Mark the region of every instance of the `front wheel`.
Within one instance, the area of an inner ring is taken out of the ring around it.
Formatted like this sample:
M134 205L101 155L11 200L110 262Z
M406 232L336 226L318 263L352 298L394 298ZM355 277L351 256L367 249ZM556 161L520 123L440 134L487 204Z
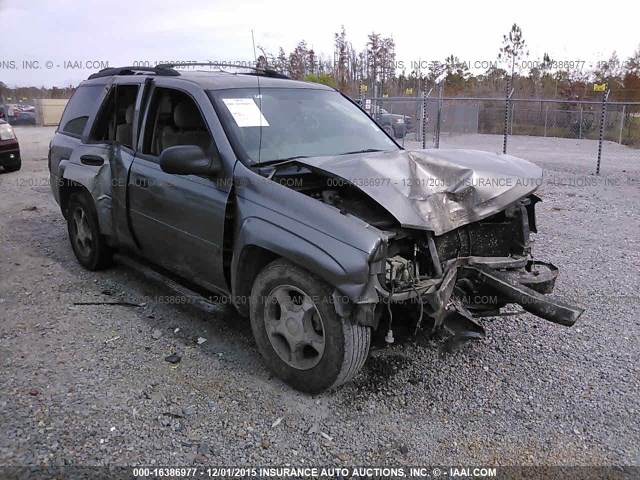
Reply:
M353 379L365 363L369 349L371 334L370 328L354 324L347 318L341 318L336 312L332 297L333 288L321 279L294 264L280 258L266 266L255 279L251 294L251 326L256 343L269 369L276 375L295 389L308 393L318 393L330 388L336 387Z

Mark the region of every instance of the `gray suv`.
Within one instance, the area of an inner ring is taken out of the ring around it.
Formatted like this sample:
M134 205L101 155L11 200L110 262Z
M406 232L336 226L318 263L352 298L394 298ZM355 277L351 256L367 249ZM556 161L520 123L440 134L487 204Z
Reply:
M388 343L394 343L393 328L419 333L450 332L443 348L485 336L478 318L498 314L503 306L514 302L539 317L570 327L583 310L548 297L559 271L551 264L530 260L530 232L536 232L534 191L541 181L541 169L527 161L509 156L469 150L403 150L379 124L343 94L323 85L291 80L272 71L179 71L168 65L155 68L123 67L98 72L82 83L70 100L50 145L49 164L53 194L67 221L71 246L79 262L90 271L108 267L115 255L199 294L232 301L240 314L249 317L256 344L268 368L294 388L314 394L353 379L366 361L373 332Z

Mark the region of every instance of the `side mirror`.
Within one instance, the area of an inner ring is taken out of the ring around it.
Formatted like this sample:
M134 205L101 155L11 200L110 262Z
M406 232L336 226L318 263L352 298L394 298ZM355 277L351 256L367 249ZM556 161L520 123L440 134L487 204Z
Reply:
M222 170L222 164L220 158L216 155L207 155L201 147L193 145L180 145L167 148L162 151L159 160L162 171L172 174L185 175L200 175L217 176Z

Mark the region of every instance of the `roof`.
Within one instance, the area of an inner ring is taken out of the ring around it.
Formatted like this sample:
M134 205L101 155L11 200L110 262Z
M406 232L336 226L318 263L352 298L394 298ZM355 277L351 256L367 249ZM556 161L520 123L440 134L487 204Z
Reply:
M191 81L200 85L204 89L210 90L234 88L253 88L257 86L259 81L260 87L299 88L304 88L332 90L332 88L321 84L296 80L270 77L248 73L239 73L212 71L190 71L186 72L182 72L179 78Z
M151 76L155 78L170 78L176 80L186 80L197 84L206 90L214 90L236 88L254 88L258 86L268 88L299 88L329 90L333 88L321 84L290 79L283 76L274 76L257 72L239 72L215 70L176 70L169 68L163 68L157 69L149 68L123 67L106 69L90 76L85 82L92 84L101 84L108 83L114 75L120 78L130 78L142 82Z

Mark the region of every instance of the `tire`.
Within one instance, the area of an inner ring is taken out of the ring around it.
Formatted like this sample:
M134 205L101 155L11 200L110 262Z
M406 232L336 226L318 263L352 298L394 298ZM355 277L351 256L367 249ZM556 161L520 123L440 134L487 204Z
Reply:
M307 393L314 394L336 387L353 379L364 364L368 355L371 337L371 328L353 324L348 318L340 318L336 312L332 297L333 288L318 277L284 259L278 259L265 267L255 279L251 294L250 317L253 334L258 348L268 368L278 377L295 389Z
M400 139L404 138L406 134L406 129L404 125L395 129L394 130L394 134L395 138Z
M389 124L383 126L383 130L391 137L393 138L395 135L395 133L393 127Z
M69 200L67 210L67 222L69 238L75 255L79 263L88 270L93 271L106 268L112 264L112 251L106 243L105 238L100 232L96 210L92 199L86 191L72 193Z

